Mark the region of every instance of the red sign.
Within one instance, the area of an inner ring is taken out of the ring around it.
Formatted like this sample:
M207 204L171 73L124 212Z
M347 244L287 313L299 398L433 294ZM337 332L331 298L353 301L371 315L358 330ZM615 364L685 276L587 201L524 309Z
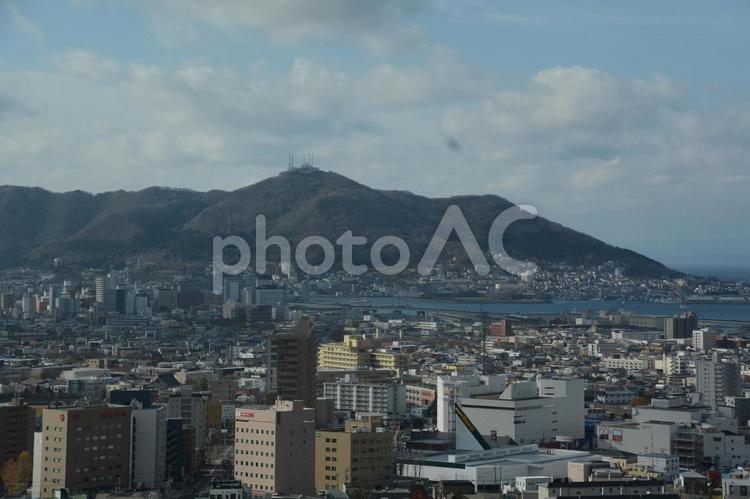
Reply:
M254 413L252 412L240 412L240 417L245 417L252 418L254 417Z

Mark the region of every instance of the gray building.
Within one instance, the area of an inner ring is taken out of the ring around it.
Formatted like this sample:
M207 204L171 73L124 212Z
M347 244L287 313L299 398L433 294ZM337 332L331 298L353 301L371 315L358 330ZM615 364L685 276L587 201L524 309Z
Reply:
M719 405L724 405L726 397L740 395L741 387L740 366L736 359L722 358L716 353L710 357L705 357L697 359L696 366L696 386L697 392L701 394L705 404L716 410Z

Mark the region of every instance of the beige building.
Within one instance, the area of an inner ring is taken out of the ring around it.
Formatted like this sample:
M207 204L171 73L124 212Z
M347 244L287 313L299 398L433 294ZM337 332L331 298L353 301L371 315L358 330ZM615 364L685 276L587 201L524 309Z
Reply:
M268 385L266 391L269 396L286 400L303 400L307 407L314 407L316 395L316 369L318 344L313 320L305 315L294 326L278 329L269 334L267 338L267 345L269 373L267 380Z
M42 419L42 456L37 462L41 463L41 498L54 497L54 490L66 488L72 493L129 488L129 476L131 425L131 407L113 406L97 406L56 409L44 409Z
M393 475L394 465L394 434L381 429L382 421L378 418L365 418L361 420L346 421L344 430L317 431L315 441L315 485L317 491L355 487L366 490L387 485Z
M293 494L314 495L315 489L314 473L315 469L315 408L305 408L302 401L287 401L277 400L274 406L261 408L238 408L235 412L235 449L234 478L250 488L254 496L262 496L268 494L289 495Z
M326 343L321 345L318 351L318 369L330 369L353 370L365 368L382 369L389 369L395 371L399 374L406 368L406 357L400 353L380 351L373 348L373 342L357 335L345 335L343 341L339 343Z

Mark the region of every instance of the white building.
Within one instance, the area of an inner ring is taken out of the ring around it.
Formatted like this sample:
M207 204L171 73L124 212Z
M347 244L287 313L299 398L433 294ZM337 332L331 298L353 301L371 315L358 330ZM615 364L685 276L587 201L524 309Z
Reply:
M39 431L34 434L33 462L32 471L32 490L31 495L32 499L37 499L41 498L42 484L42 476L41 478L43 463L42 465L44 441L43 438L43 431Z
M702 351L706 351L710 350L716 346L717 332L709 329L710 328L701 328L703 329L694 330L692 334L693 342L693 347L697 350Z
M406 415L406 385L389 383L358 383L356 377L346 375L342 381L328 383L324 383L324 398L334 400L334 407L338 410L346 410L360 412L375 413L385 415Z
M606 389L608 390L603 390L597 393L597 401L606 405L628 405L636 396L633 392L626 390L614 390Z
M670 355L663 354L663 370L666 375L671 376L686 374L690 367L691 363L694 363L694 358L683 351Z
M634 422L647 422L651 421L666 422L689 425L696 424L700 424L703 420L703 410L699 407L690 406L685 399L652 399L651 405L634 407L631 412L632 418Z
M742 499L750 497L750 475L745 475L741 476L733 476L729 478L722 478L723 499Z
M703 358L699 358L696 363L696 391L701 394L704 403L715 410L724 403L727 396L735 396L740 395L741 389L740 366L736 359L724 358L719 357L715 351L711 357Z
M667 481L672 481L679 475L679 460L678 456L667 454L662 454L650 453L637 456L637 466L644 470L662 474Z
M511 437L518 445L556 440L572 441L584 438L584 381L575 379L567 380L540 379L535 382L529 381L512 383L498 396L486 396L460 399L456 412L456 444L459 449L481 450L500 437Z
M507 376L503 375L478 376L472 375L466 375L456 376L438 376L437 381L437 430L443 432L455 432L455 414L454 407L457 400L468 397L490 394L494 393L499 394L505 389L507 382Z
M476 491L487 490L496 490L504 484L515 484L517 477L542 476L557 478L567 477L568 462L578 462L591 461L595 459L589 452L555 449L539 449L537 445L528 445L501 447L480 451L458 451L451 453L428 454L416 457L405 457L397 459L401 476L428 479L432 481L453 480L466 480L473 483Z
M634 454L671 454L673 436L677 429L677 424L664 422L634 422L610 424L604 423L597 425L597 447L601 449L613 449Z

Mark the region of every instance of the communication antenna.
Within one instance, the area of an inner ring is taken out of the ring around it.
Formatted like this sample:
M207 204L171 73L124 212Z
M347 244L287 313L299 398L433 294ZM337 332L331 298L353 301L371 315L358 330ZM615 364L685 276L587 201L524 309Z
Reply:
M288 170L290 171L294 169L294 155L292 154L290 154L288 158Z

